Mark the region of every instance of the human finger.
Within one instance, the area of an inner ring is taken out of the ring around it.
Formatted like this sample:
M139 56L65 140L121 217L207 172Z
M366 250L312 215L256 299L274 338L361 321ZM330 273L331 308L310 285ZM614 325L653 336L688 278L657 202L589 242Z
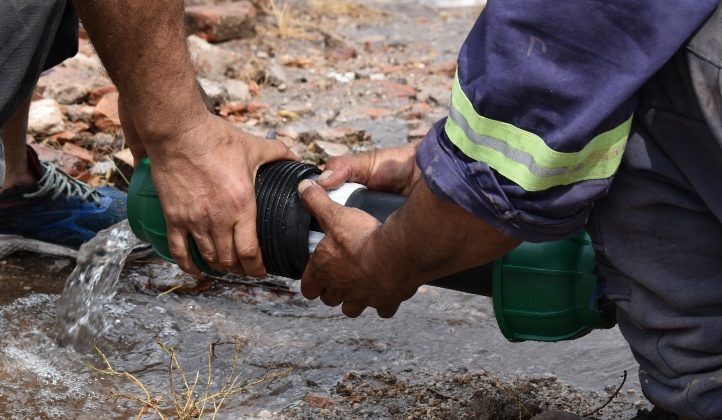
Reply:
M314 218L320 225L324 232L329 232L333 230L336 214L339 209L344 207L330 199L330 198L323 188L315 182L307 179L300 181L298 188L299 196L305 208Z
M353 302L345 301L342 305L342 312L348 317L352 318L356 318L362 314L366 307L367 306Z
M208 232L195 230L191 230L190 233L194 240L201 257L207 264L217 270L220 268L218 264L218 258L213 240Z
M343 183L350 181L366 184L368 180L368 176L371 171L371 162L374 160L370 157L373 152L365 152L352 155L346 155L330 159L326 164L324 168L324 172L318 177L317 182L323 187L327 189L339 188Z
M378 315L382 318L389 318L393 317L398 310L398 309L400 305L398 304L392 304L390 305L380 305L380 306L376 308L377 312Z
M169 227L167 236L169 251L174 260L183 271L193 275L200 275L201 273L199 269L192 260L189 253L189 233L184 229Z
M217 261L219 266L225 271L235 274L244 274L244 273L239 260L234 243L234 236L233 232L213 227L211 233L211 234L217 255Z
M320 297L322 302L326 305L331 307L335 307L339 305L344 301L340 294L332 290L327 289L322 293Z
M282 142L275 140L259 139L263 143L259 149L258 162L263 163L271 162L281 160L293 160L297 161L301 158L282 143Z
M256 231L256 211L255 206L245 205L241 212L241 218L235 224L233 230L233 237L236 253L243 270L247 275L254 277L265 277L266 271L263 262Z
M320 283L316 279L313 274L313 267L310 262L302 276L301 283L301 292L303 296L307 299L312 300L317 298L321 296L323 289Z

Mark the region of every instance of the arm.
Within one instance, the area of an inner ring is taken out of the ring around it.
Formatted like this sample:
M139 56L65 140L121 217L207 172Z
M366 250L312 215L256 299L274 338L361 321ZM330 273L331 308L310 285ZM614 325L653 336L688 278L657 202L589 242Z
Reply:
M297 158L280 143L261 139L244 133L207 111L196 83L195 75L186 45L183 21L183 2L179 0L146 1L142 0L115 1L75 0L74 5L102 61L120 93L124 128L144 146L133 145L136 155L146 150L153 163L153 176L165 214L170 251L183 270L196 274L201 273L188 256L188 235L194 238L204 259L214 267L256 276L265 275L255 231L256 208L253 181L258 167L267 161Z
M298 185L302 200L327 233L316 249L302 278L302 293L309 299L320 297L326 305L335 306L343 302L342 312L351 317L359 316L367 306L375 307L381 317L392 317L400 303L413 295L418 287L433 280L491 261L505 254L520 242L502 234L452 202L438 198L429 190L425 181L419 180L406 203L381 226L374 218L359 210L346 208L331 201L321 186L310 181L305 181Z

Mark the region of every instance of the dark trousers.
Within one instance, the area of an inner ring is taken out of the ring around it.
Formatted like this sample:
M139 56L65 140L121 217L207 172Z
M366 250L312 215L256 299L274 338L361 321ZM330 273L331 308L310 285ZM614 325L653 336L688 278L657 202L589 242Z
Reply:
M605 294L616 303L619 326L640 365L640 381L645 395L656 405L682 416L692 418L722 418L722 133L715 126L722 121L722 114L716 106L722 98L719 57L701 57L688 50L681 51L642 89L639 106L622 164L606 198L596 205L588 227L593 238L598 259L598 268ZM706 82L697 78L702 73L713 76ZM702 66L703 72L695 72Z
M32 92L42 71L51 67L76 54L78 47L78 21L71 4L65 0L28 0L14 1L2 0L0 4L0 127L6 122ZM5 171L3 147L0 141L0 187L3 183Z

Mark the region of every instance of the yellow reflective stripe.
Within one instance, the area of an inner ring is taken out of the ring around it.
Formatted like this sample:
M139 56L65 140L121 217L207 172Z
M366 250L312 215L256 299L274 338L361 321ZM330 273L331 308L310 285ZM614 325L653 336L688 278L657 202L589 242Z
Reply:
M445 130L451 141L470 158L484 162L501 174L519 185L527 191L541 191L555 186L566 185L586 180L607 178L613 175L620 164L631 125L632 117L616 127L594 137L581 151L569 153L556 151L547 146L541 137L507 123L484 117L478 114L461 88L457 75L452 92L452 98Z

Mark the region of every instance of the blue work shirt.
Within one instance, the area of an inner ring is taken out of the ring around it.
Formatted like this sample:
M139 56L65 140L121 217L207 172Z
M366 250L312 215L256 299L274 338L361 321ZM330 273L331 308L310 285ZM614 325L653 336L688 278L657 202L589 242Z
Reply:
M703 24L718 4L719 0L637 1L582 0L569 1L534 0L489 0L460 50L449 116L435 124L420 145L417 162L431 190L439 196L450 199L507 235L526 241L547 241L572 236L584 226L594 202L605 195L621 160L637 102L638 91L690 38Z

